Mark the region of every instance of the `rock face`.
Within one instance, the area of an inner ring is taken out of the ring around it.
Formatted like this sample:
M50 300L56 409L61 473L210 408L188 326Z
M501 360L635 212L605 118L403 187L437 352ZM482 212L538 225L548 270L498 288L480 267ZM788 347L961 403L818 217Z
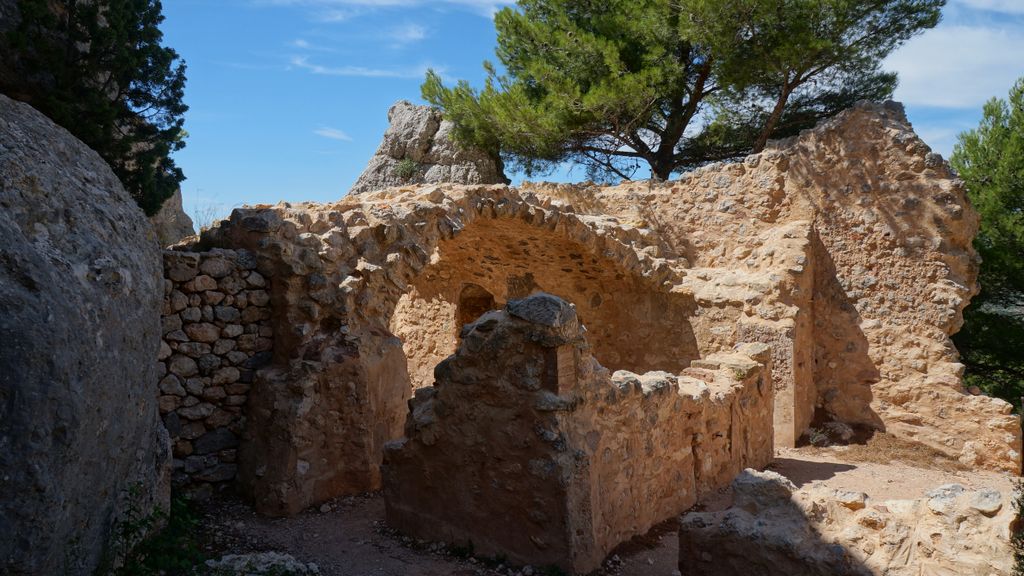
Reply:
M0 498L0 572L7 574L92 574L110 540L115 524L138 520L158 505L169 505L169 455L167 434L159 420L152 384L159 379L156 360L160 342L160 297L163 287L158 247L148 222L100 156L30 107L0 95L0 343L0 469L5 497Z
M592 357L574 306L554 296L541 293L509 302L503 311L490 311L462 329L458 351L436 367L434 386L419 389L410 403L404 438L385 447L384 471L388 524L408 535L466 546L483 555L503 555L517 563L557 566L570 573L587 573L599 567L609 550L694 505L700 495L725 485L745 466L764 466L772 460L772 389L767 366L742 353L714 355L679 373L654 372L638 375L624 370L611 374ZM769 362L767 345L741 345L741 351Z
M269 286L272 362L254 375L238 455L239 483L264 513L289 514L339 495L379 488L383 445L402 436L411 392L434 384L434 367L458 349L460 328L485 312L543 290L575 304L594 358L610 371L677 373L741 343L762 343L770 347L776 445L792 446L819 410L835 422L874 428L929 446L974 467L1019 472L1021 463L1021 422L1005 401L965 393L957 353L948 336L959 328L962 310L976 289L977 258L970 244L978 224L961 183L913 132L898 104L862 104L791 140L739 162L710 165L666 184L631 183L610 187L534 184L517 189L506 186L415 185L349 196L336 203L260 206L235 210L229 219L205 232L195 251L216 247L252 252Z
M970 491L956 484L939 487L915 500L874 501L863 494L833 491L820 485L798 491L787 479L774 473L747 470L733 482L735 501L733 507L721 512L687 514L681 519L679 569L683 576L746 576L750 574L828 576L907 576L923 574L977 576L1010 575L1013 571L1013 552L1009 541L1014 516L1009 496L992 490Z
M179 188L171 198L167 199L157 213L149 219L155 230L161 246L170 246L188 237L196 234L192 220L183 210L181 191Z
M417 106L402 99L388 110L389 127L379 148L350 191L353 195L396 186L427 183L492 184L508 182L497 162L482 151L461 149L449 138L453 127L450 122L443 120L439 111L428 106Z

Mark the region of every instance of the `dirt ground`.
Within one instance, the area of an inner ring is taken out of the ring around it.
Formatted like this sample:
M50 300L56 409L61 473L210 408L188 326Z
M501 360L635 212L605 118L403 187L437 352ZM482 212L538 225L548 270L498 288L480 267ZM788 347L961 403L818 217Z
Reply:
M545 575L538 567L511 567L454 554L433 543L416 541L394 533L384 525L384 502L379 493L336 500L319 509L309 510L293 518L273 519L259 517L243 502L228 500L209 510L204 521L208 550L219 554L276 551L290 554L302 562L315 563L324 576L436 576ZM800 488L820 483L832 488L864 492L874 499L906 499L920 497L924 492L943 484L958 482L970 488L990 487L1005 492L1011 490L1010 478L1001 474L956 469L948 463L901 453L901 447L884 451L848 447L808 448L780 450L771 469L787 477ZM595 576L671 576L677 573L678 545L674 522L670 521L643 537L618 548ZM727 489L709 496L699 506L705 509L720 509L728 506L732 499ZM913 464L878 462L880 454Z

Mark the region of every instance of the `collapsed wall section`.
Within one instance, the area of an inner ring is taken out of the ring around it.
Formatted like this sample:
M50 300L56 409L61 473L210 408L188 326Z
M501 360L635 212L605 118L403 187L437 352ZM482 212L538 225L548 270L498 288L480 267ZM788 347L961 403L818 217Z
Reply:
M772 392L767 345L745 345L742 354L719 354L676 373L652 372L640 375L620 370L612 375L595 360L574 307L554 296L541 293L508 303L504 310L488 312L464 329L458 351L436 367L436 385L418 390L410 405L404 438L388 445L385 452L385 490L388 524L412 536L469 545L480 554L503 555L516 562L557 566L569 572L585 573L598 567L609 550L692 506L701 494L725 485L744 467L764 467L772 458Z
M964 367L949 336L961 328L963 310L977 291L978 258L972 244L979 223L962 184L945 162L915 135L899 105L891 104L852 108L780 149L791 158L787 178L787 193L803 198L814 214L814 355L818 405L835 420L864 425L927 445L969 466L1021 472L1021 422L1005 401L964 393L962 378Z

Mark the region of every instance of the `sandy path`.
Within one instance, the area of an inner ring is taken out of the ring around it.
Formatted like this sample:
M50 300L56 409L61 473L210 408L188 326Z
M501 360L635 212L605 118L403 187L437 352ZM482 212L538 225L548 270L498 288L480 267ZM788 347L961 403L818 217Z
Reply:
M771 469L789 478L799 488L805 485L823 483L830 488L863 492L873 499L910 499L922 497L924 493L942 484L959 483L970 489L992 488L1005 493L1012 490L1010 477L999 473L980 471L945 470L914 467L899 463L885 464L869 462L846 462L842 460L843 447L836 447L811 454L804 450L785 449L780 451Z
M289 519L264 519L240 502L227 502L212 510L206 522L210 534L209 547L219 552L278 551L288 553L302 561L316 563L324 576L480 576L525 574L520 568L484 565L481 561L453 557L442 551L431 551L429 543L417 543L394 534L384 526L384 501L378 494L334 500L327 512L311 510ZM799 488L821 483L831 488L864 492L874 499L904 499L920 497L925 491L954 481L970 488L990 487L1004 492L1012 489L1009 477L995 473L930 469L898 464L842 461L842 447L824 450L782 450L771 469L790 478ZM597 575L640 576L672 576L676 569L678 550L677 534L669 522L662 530L620 548ZM727 489L707 498L701 505L706 509L719 509L730 505L731 497ZM535 568L531 574L542 576L545 572Z

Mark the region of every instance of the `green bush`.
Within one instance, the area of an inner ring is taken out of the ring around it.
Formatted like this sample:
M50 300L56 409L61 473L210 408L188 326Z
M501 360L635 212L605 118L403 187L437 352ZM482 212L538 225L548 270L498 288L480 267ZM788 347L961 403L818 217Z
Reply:
M407 158L400 161L394 168L394 174L401 179L408 181L418 173L420 168L416 162Z
M146 516L141 516L131 507L126 519L116 525L108 559L97 574L113 574L117 576L165 576L190 574L196 566L202 565L205 559L199 548L199 519L190 500L181 496L172 500L169 512L159 509Z

